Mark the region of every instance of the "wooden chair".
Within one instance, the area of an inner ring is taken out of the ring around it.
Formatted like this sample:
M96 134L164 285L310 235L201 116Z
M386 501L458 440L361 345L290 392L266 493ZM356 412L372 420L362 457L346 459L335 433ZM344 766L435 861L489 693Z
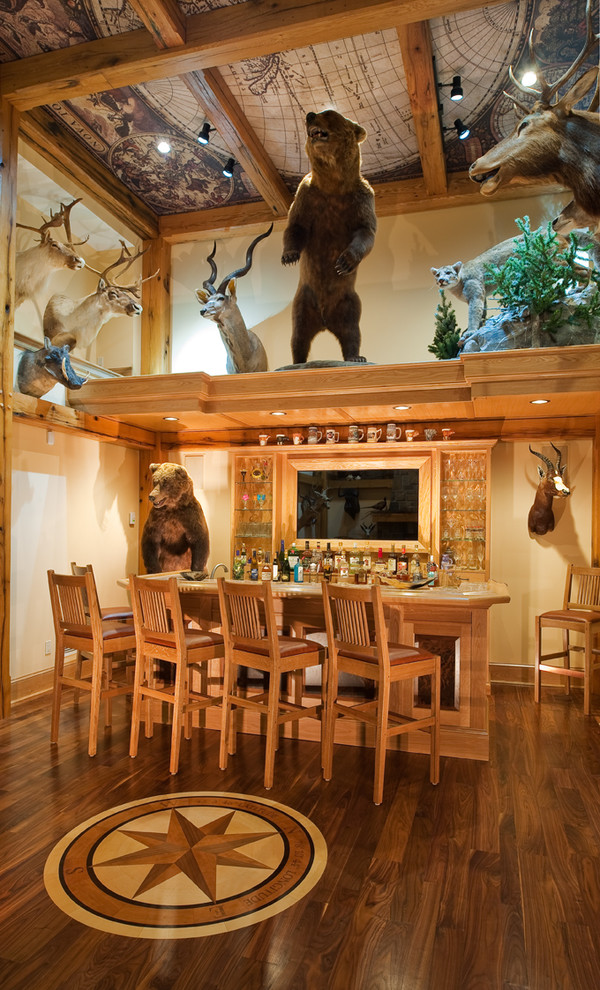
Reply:
M101 607L101 615L103 619L110 619L133 622L133 612L130 605L126 604L122 605ZM79 565L75 562L71 562L71 571L73 575L83 575L89 570L93 574L93 569L91 564L83 565ZM96 582L94 576L94 584L97 592Z
M541 671L550 672L566 677L567 693L572 678L583 680L584 694L584 715L590 715L593 672L600 666L600 648L593 646L594 638L600 631L600 568L569 565L567 569L564 597L562 609L545 612L537 616L535 622L535 667L534 698L539 704L541 692ZM542 654L542 631L549 628L563 629L563 649L557 652ZM583 668L572 668L570 664L570 651L583 652ZM580 633L584 638L583 645L570 643L570 632ZM547 663L560 658L564 661L562 665Z
M135 630L132 622L102 618L93 573L90 567L83 575L57 574L52 570L47 571L56 640L51 735L51 743L57 743L58 737L62 689L66 686L74 688L76 703L82 690L90 693L90 721L88 750L90 757L96 754L100 704L104 700L106 704L105 724L110 726L112 716L111 705L112 697L133 692L131 684L116 681L113 676L113 661L118 654L136 650ZM77 650L78 659L74 677L64 674L64 654L66 649ZM91 659L91 674L83 678L81 672L81 654L89 655Z
M437 785L439 778L440 684L440 658L418 647L388 643L380 586L327 585L322 586L329 655L329 669L326 693L323 773L326 780L332 777L333 750L336 719L339 715L370 724L375 732L375 766L373 800L377 805L382 803L387 741L397 734L425 729L430 735L430 782ZM431 710L420 718L390 711L390 685L427 675L431 677ZM376 699L358 703L339 703L338 698L338 675L342 671L377 683Z
M275 753L278 747L279 727L288 723L295 723L303 717L320 719L322 703L304 706L284 699L281 691L282 675L292 674L323 663L326 651L318 643L299 637L291 637L278 634L270 581L247 585L221 578L217 579L225 648L222 721L220 751L220 768L227 769L228 753L234 753L236 748L236 709L242 709L266 714L266 741L264 779L265 790L273 786ZM269 675L268 686L262 691L243 695L237 676L237 666L260 671Z
M150 738L153 733L152 700L167 702L173 708L171 741L170 773L177 774L179 763L182 721L186 740L191 738L192 713L221 703L221 696L191 690L191 671L207 666L209 661L224 656L224 640L218 632L185 628L177 577L158 579L131 575L129 579L137 644L130 745L130 757L137 756L142 704L145 700L145 735ZM174 682L160 682L156 675L158 665L165 661L173 665L175 673Z

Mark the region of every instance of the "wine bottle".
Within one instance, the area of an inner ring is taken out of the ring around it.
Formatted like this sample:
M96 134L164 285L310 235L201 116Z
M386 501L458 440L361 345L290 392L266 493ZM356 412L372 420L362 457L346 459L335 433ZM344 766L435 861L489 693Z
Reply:
M323 558L322 572L324 581L330 582L332 578L334 565L330 542L328 542L326 551Z
M257 553L255 548L252 553L252 556L250 568L250 579L253 581L258 581L259 573L258 566Z
M390 553L387 560L387 569L389 576L396 577L398 563L395 550L395 544L392 544Z

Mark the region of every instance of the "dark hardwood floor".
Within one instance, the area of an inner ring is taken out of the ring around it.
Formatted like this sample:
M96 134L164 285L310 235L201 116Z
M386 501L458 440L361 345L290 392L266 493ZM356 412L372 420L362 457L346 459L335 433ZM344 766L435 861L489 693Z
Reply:
M97 757L87 757L87 709L64 706L59 747L49 745L50 699L22 703L0 727L0 986L5 990L298 990L589 990L600 987L600 726L595 718L583 718L581 696L545 690L542 707L535 707L531 688L499 687L491 698L491 758L489 764L443 757L439 787L429 785L427 756L389 754L383 806L372 805L372 752L337 746L332 782L321 782L318 747L310 742L284 741L277 755L275 786L269 793L262 790L263 749L259 738L240 735L238 753L225 773L218 770L218 734L195 729L192 742L183 744L179 775L168 774L169 742L167 727L158 727L153 741L142 740L137 759L128 759L128 711L122 698L115 704L114 727L101 735ZM43 871L47 856L58 839L76 825L110 807L152 795L202 790L224 790L265 796L301 811L323 832L329 850L325 874L304 899L267 921L226 934L172 941L127 938L88 928L62 913L44 892Z

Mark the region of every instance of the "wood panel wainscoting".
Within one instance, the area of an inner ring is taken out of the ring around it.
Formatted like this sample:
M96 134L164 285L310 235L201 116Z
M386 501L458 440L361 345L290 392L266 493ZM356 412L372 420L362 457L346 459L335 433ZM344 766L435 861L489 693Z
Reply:
M492 606L511 601L504 585L494 590L466 592L445 588L402 591L383 588L384 607L389 623L391 641L417 644L439 654L442 658L441 754L448 756L487 760L489 756L488 701L490 691L489 674L489 611ZM320 585L278 585L273 586L278 622L304 636L320 630L324 636L324 618ZM184 612L204 627L219 626L220 620L215 580L199 582L181 580L180 587ZM427 685L416 683L393 685L391 706L416 717L421 706L427 703ZM336 741L350 745L373 746L369 728L343 719L336 729ZM425 753L429 744L415 733L393 739L390 746ZM302 738L318 740L320 727L308 719L292 730ZM244 712L243 731L260 732L260 723L256 717ZM208 710L207 725L218 728L218 719ZM213 689L218 691L218 679L213 677Z

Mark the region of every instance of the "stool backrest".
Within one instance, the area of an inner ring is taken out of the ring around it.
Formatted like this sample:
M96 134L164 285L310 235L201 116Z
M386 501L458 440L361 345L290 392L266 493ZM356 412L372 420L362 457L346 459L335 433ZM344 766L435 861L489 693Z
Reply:
M57 574L52 570L48 570L48 577L51 603L56 634L65 630L74 635L81 634L102 636L102 621L93 573L86 569L83 575Z
M277 628L272 592L270 582L261 582L255 585L248 585L218 577L217 582L221 612L222 630L225 642L235 649L250 650L258 644L265 646L268 640L270 655L278 658L279 650Z
M338 584L332 585L324 582L322 586L325 617L329 643L340 653L377 661L384 664L389 663L387 636L380 587L376 585L368 586L357 586Z
M564 604L564 609L575 610L596 611L600 614L600 568L584 567L569 565L567 569Z
M185 653L185 630L177 581L176 577L161 579L130 575L129 579L136 637L138 641L138 648L147 655L162 655L152 651L159 648L179 652L182 657Z

